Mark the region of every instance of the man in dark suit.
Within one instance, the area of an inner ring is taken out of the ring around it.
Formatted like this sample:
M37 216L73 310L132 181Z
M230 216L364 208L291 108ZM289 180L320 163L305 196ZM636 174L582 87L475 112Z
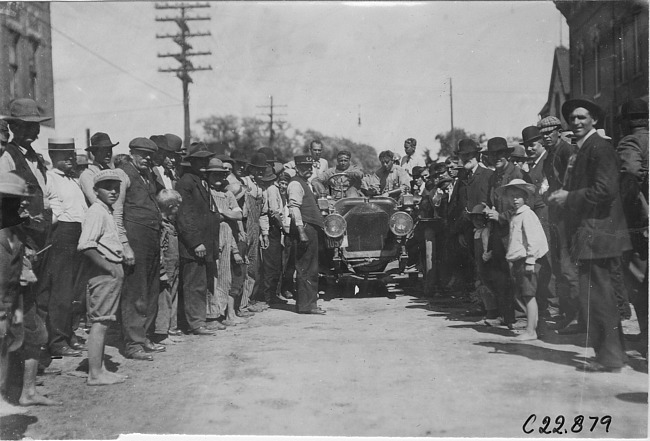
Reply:
M211 335L215 333L206 326L207 300L208 290L212 290L214 273L215 252L218 248L219 227L220 217L216 204L212 199L208 184L201 169L207 167L210 157L215 156L202 141L189 145L187 159L191 165L175 185L182 198L177 217L180 254L180 280L183 296L185 313L190 332L196 335Z
M152 343L147 336L153 334L159 293L160 253L159 236L162 217L155 196L158 190L150 169L152 155L158 148L152 140L140 137L133 140L128 144L133 161L123 162L119 167L125 173L122 183L118 200L113 206L119 236L124 246L124 263L130 268L126 271L121 301L122 323L126 357L137 360L151 361L154 357L148 352L161 352L165 350L164 346Z
M152 157L153 164L151 168L156 180L157 186L161 189L174 189L178 179L174 170L174 165L173 160L181 146L179 144L175 144L170 145L168 137L165 135L153 135L149 138L156 144L158 148L157 152Z
M466 281L467 288L472 289L474 277L473 262L473 225L468 215L474 206L487 201L488 181L493 172L479 163L480 149L477 143L471 139L464 139L459 142L457 153L463 168L458 175L458 182L452 192L448 209L448 221L451 235L456 240L449 246L453 249L458 249L457 244L461 245L463 251L451 259L457 263L456 267L460 269L460 279Z
M623 252L631 248L619 192L619 160L611 144L596 133L596 126L605 119L603 110L591 99L569 99L562 107L562 113L576 137L578 150L568 168L565 188L554 192L548 199L549 203L565 207L566 222L570 248L573 259L578 262L580 301L582 312L587 322L588 342L595 349L596 359L584 365L587 372L618 372L626 362L621 325L612 283L612 272L616 261Z

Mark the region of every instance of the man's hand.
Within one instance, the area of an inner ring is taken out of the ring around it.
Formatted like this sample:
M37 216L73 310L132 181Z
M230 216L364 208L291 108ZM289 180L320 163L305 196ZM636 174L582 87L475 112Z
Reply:
M268 249L269 245L269 238L267 234L263 234L261 238L261 240L260 244L261 248L265 250Z
M309 240L307 234L306 234L304 226L298 226L298 229L300 242L305 243L307 243Z
M554 205L564 206L566 203L568 196L568 191L561 189L557 190L551 194L548 198L548 203Z
M238 234L238 241L246 243L247 241L247 236L245 232L240 230Z
M134 253L132 249L128 243L124 243L124 261L125 265L131 266L135 265L135 258Z
M483 203L485 207L483 212L488 219L498 221L499 217L499 215L498 211L491 207L488 207L487 204Z
M194 253L195 255L200 258L204 258L206 256L207 252L206 248L203 244L199 244L196 248L195 246Z

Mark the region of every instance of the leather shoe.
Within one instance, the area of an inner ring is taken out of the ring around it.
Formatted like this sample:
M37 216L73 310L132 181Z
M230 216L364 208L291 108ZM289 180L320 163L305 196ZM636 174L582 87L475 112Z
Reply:
M215 322L210 322L210 323L206 325L206 329L214 331L215 330L224 330L228 327L227 326L217 321L213 321Z
M153 356L147 353L143 350L139 350L135 352L128 355L127 354L127 358L135 360L144 361L152 361L154 360Z
M166 351L166 347L164 345L156 344L152 342L149 340L145 340L145 342L143 346L145 352L164 352Z
M46 367L39 365L38 367L37 374L40 375L59 375L63 372L60 368L52 367L50 366Z
M326 311L320 308L317 308L306 311L298 311L299 314L308 314L325 315L326 313Z
M207 329L209 328L204 327L200 327L191 331L192 334L195 335L214 335L214 331Z
M82 351L73 349L69 346L65 346L51 352L53 356L70 357L81 357L82 355Z
M176 329L172 330L171 329L168 331L168 335L173 336L182 336L183 334L184 333L180 330Z
M235 312L237 317L245 318L249 318L254 316L255 314L254 312L243 310L239 310Z
M608 367L594 361L592 361L583 367L586 372L598 373L599 372L618 373L622 372L620 367L613 368L615 367Z
M70 347L75 350L82 351L87 351L87 347L85 344L78 342L74 342L70 344Z

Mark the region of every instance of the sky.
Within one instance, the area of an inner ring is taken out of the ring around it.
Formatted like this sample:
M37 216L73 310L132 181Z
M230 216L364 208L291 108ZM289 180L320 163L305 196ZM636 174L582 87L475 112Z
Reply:
M203 135L196 120L213 115L264 116L271 94L281 117L297 130L315 129L329 136L342 136L384 150L402 152L404 139L412 137L418 140L418 151L428 148L437 149L436 134L450 130L450 81L452 77L454 126L493 136L520 136L522 128L535 123L547 98L554 48L561 43L568 45L568 26L551 1L462 2L210 2L210 8L198 8L187 15L212 17L209 21L189 21L192 32L211 32L211 36L190 39L195 51L212 51L210 56L193 57L194 66L211 66L213 70L193 73L194 83L190 85L190 110L193 134ZM156 10L154 2L54 2L51 6L56 129L44 129L36 147L44 148L48 136L73 136L79 149L85 148L85 131L104 131L120 144L116 153L125 152L131 138L164 133L183 134L182 82L171 73L159 73L157 69L178 67L173 58L159 58L157 54L178 52L178 47L169 39L156 38L156 34L175 34L179 27L174 23L155 21L156 17L175 16L177 10Z

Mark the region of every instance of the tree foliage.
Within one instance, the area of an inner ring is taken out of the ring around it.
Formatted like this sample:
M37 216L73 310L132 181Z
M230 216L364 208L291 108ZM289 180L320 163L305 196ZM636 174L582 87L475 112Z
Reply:
M328 136L316 130L310 129L303 131L292 129L288 123L278 123L273 129L273 148L277 160L284 162L292 160L295 155L308 152L310 142L315 139L320 139L323 143L323 156L333 167L338 151L345 150L352 152L353 160L367 172L373 171L380 166L376 150L372 146L354 142L346 138ZM262 147L268 147L270 139L269 124L261 119L250 117L239 118L233 115L219 116L214 115L197 121L201 125L203 132L202 140L210 146L217 146L216 149L229 152L236 148L244 151L249 157L257 150Z

